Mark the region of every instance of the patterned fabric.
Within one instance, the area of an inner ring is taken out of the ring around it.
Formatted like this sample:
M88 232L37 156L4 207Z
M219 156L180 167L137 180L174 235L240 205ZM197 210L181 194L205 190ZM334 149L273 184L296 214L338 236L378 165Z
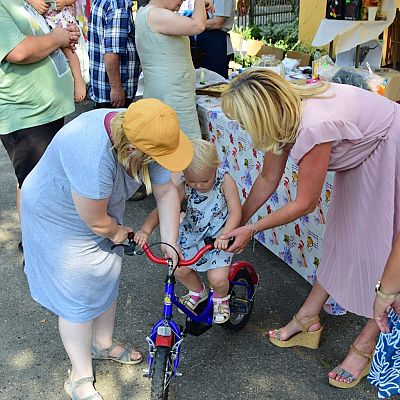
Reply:
M179 230L179 244L185 259L192 258L196 253L204 244L204 238L209 237L218 237L228 218L228 212L227 203L222 191L222 186L226 169L218 168L216 172L216 178L212 189L206 193L201 193L185 185L185 190L187 197L187 210L184 220L181 222ZM210 269L223 267L230 264L234 254L219 250L212 250L204 255L192 268L197 271L203 272Z
M76 16L75 8L73 5L64 7L60 12L55 9L51 8L50 9L45 16L47 22L52 29L57 28L55 27L60 26L66 28L68 24L76 24L75 14Z
M400 316L391 310L388 316L391 333L381 333L376 347L368 379L370 383L378 387L378 398L387 398L393 395L400 394Z
M140 62L135 46L135 28L132 16L132 0L94 0L91 5L88 38L88 42L90 66L90 74L91 82L89 92L91 99L98 103L110 102L110 84L106 72L104 60L104 55L112 53L120 55L120 70L122 86L127 99L134 99L138 82Z

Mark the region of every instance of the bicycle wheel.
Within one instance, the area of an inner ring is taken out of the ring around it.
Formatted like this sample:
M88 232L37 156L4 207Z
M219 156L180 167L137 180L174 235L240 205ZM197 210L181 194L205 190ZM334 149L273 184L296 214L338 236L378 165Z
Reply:
M226 330L238 331L246 325L250 317L253 306L253 299L255 288L250 275L248 271L244 269L241 269L234 278L234 281L244 284L244 286L231 284L229 290L230 298L229 302L231 313L229 321L219 325Z
M169 386L171 381L173 369L173 365L170 352L172 350L168 347L157 346L153 362L152 371L151 396L151 400L167 400L169 392Z

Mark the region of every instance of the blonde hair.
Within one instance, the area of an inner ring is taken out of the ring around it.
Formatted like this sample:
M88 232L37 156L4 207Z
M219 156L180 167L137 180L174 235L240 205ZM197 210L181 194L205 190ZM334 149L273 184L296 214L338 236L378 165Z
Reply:
M201 139L192 139L193 153L193 157L192 161L189 165L185 170L187 172L196 175L201 173L210 168L218 168L221 162L215 144L205 140Z
M152 192L148 166L153 160L150 156L135 148L133 143L129 142L123 130L122 124L125 116L125 112L120 112L113 117L110 125L114 143L113 148L116 150L118 162L128 171L130 171L132 176L136 181L141 182L145 185L147 194Z
M320 97L328 88L330 84L323 82L312 85L297 85L289 82L279 75L267 69L249 69L233 79L228 89L222 92L222 111L230 118L237 121L252 137L254 146L258 149L264 151L270 151L276 154L280 154L285 145L294 143L301 119L301 99Z

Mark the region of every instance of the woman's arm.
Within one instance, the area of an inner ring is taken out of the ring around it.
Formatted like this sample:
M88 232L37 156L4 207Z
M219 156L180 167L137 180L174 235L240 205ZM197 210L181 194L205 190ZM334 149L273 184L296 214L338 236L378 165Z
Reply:
M148 24L153 31L168 35L185 36L190 36L199 34L205 30L206 12L204 2L204 0L195 0L193 13L191 17L185 17L169 10L157 7L153 7L148 13Z
M311 212L316 208L322 189L328 168L331 149L331 143L324 143L316 146L303 157L299 165L299 172L297 188L297 195L294 201L275 211L256 222L254 226L250 225L240 227L231 232L224 235L223 238L227 238L230 236L235 236L235 242L228 250L234 252L242 251L248 244L255 232L261 231L289 223L302 216Z
M18 64L28 64L40 61L59 48L69 47L69 48L74 49L80 35L78 26L73 25L69 25L66 29L57 26L54 30L47 34L35 36L28 36L6 55L5 60L8 62Z
M264 161L262 169L255 181L246 200L243 205L241 225L245 225L260 207L267 201L277 188L284 172L289 152L288 150L284 150L281 155L277 155L270 153L265 153Z
M180 208L180 202L177 188L171 180L164 184L161 185L157 184L152 185L154 196L156 200L160 224L160 230L161 240L173 246L179 251L177 244L179 220ZM173 258L174 262L177 262L177 255L168 245L162 248L167 256Z
M241 220L242 212L242 207L239 196L238 190L235 182L229 174L225 174L224 181L222 185L222 189L227 203L228 213L228 217L225 225L221 231L221 235L220 236L235 229L239 224ZM228 246L228 239L222 239L218 237L215 242L214 246L218 249L226 250Z
M57 9L58 11L63 9L64 7L74 5L76 2L76 0L56 0Z
M72 192L72 197L74 204L79 216L87 225L91 231L98 235L109 239L116 243L123 243L127 238L129 232L132 232L132 229L118 224L107 212L107 208L109 200L108 198L99 200L88 199L81 196L74 192Z

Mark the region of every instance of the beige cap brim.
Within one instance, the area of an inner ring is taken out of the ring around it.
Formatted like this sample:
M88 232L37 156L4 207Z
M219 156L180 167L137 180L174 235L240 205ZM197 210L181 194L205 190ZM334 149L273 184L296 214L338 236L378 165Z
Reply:
M180 129L179 145L177 149L173 152L167 155L155 156L151 157L162 166L168 170L172 172L179 172L187 168L191 162L193 158L193 149L192 144L189 138Z

